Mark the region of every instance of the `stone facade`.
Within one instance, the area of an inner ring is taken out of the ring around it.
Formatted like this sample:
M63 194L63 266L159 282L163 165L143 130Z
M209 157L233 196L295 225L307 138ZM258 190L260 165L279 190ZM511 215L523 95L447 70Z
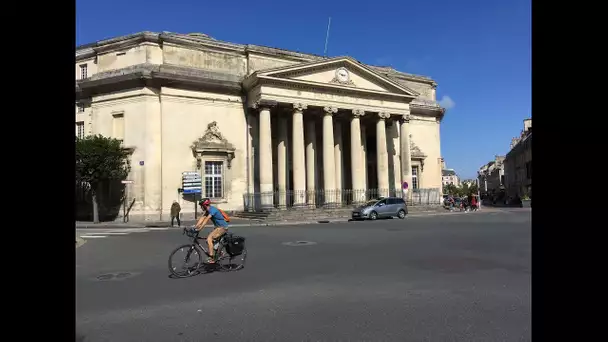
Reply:
M483 166L478 170L478 175L479 187L481 192L496 193L500 191L505 189L504 185L505 179L505 168L504 163L505 157L496 155L494 160L489 162Z
M504 162L505 166L505 184L507 195L513 197L517 196L521 198L525 196L531 196L532 182L532 119L526 119L524 122L524 128L521 132L519 137L512 139L511 143L510 150L507 154Z
M458 187L461 184L459 176L456 173L454 169L443 169L442 172L442 185L445 186L449 184L452 184Z
M132 148L129 197L135 200L130 216L150 220L167 219L172 201L178 198L185 214L194 209L193 199L179 193L182 171L196 171L202 173L203 193L226 210L243 210L253 205L265 207L336 202L344 201L346 192L375 190L378 196L400 191L402 182L408 181L413 196L418 189L442 189L440 124L445 111L436 101L436 84L431 78L399 72L391 68L365 65L349 57L330 58L253 45L243 45L220 41L202 34L185 34L144 32L81 46L76 49L76 135L101 134L121 139L126 147Z

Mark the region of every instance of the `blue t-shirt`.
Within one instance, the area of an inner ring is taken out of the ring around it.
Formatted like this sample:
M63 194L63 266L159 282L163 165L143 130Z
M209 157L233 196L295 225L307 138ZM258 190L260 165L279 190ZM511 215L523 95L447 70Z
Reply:
M211 216L211 220L213 223L215 227L217 227L228 228L228 224L225 220L223 215L222 214L217 208L213 206L209 206L208 215Z

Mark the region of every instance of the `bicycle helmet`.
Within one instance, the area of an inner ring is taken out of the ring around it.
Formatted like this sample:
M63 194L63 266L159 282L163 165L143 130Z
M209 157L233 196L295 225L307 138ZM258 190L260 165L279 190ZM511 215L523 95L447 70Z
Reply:
M200 205L198 206L207 206L211 204L211 202L209 198L204 198L200 200L199 200L198 204Z

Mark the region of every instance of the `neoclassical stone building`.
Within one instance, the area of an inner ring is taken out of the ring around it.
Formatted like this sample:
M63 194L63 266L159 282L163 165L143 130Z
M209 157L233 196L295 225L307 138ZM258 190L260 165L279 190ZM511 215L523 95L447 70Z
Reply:
M399 72L391 68L365 65L350 57L331 58L253 45L243 45L220 41L203 34L187 34L143 32L84 45L76 48L76 135L101 134L122 139L125 146L132 149L129 197L136 201L130 215L150 219L166 219L173 200L181 201L183 212L193 211L192 198L180 193L183 172L195 171L201 174L203 196L211 197L225 210L259 209L265 207L315 206L356 202L370 197L393 194L401 196L402 182L409 183L409 197L439 202L442 179L440 140L440 124L445 111L436 101L436 82L429 78Z

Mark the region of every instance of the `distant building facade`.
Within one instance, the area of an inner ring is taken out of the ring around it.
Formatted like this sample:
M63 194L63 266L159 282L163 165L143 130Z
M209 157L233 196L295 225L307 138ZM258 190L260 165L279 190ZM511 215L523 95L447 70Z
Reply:
M493 161L491 161L479 168L478 173L478 177L480 192L495 193L505 189L504 185L505 181L505 169L504 164L505 156L499 156L497 155Z
M257 210L261 208L300 206L315 207L333 203L346 204L393 193L400 194L404 182L408 182L411 197L426 189L440 202L442 179L440 140L440 124L445 111L436 101L436 82L430 78L397 71L391 68L366 65L350 57L330 58L273 48L220 41L203 34L188 34L143 32L76 47L76 100L75 129L77 137L99 134L120 139L132 151L127 203L133 203L130 216L149 220L168 219L172 202L178 198L184 214L193 213L193 198L181 194L183 172L197 172L202 180L202 196L209 197L226 210Z
M442 182L443 186L445 186L449 184L452 184L458 187L461 183L459 177L456 173L454 169L443 169L442 172Z
M519 137L513 138L511 142L510 150L506 155L504 162L505 168L505 184L507 195L512 197L517 196L521 198L527 196L531 196L532 188L532 118L524 119L524 126Z

